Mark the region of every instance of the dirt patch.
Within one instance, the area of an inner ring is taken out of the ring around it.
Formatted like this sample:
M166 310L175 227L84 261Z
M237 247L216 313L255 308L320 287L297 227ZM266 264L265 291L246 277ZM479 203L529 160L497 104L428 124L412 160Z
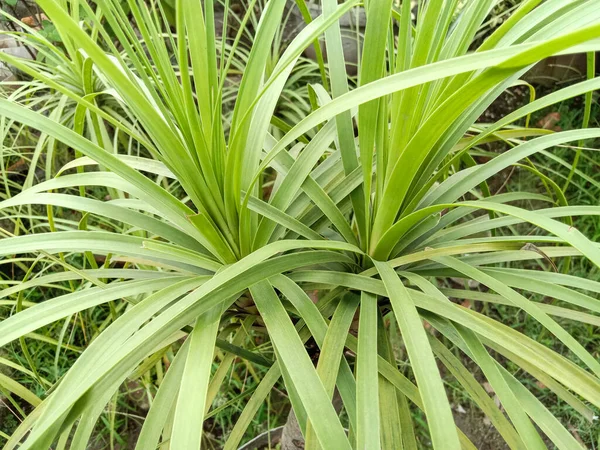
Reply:
M491 105L487 108L479 119L479 122L492 123L507 115L512 112L528 103L530 99L530 95L529 88L525 86L516 86L507 89L491 103Z
M478 450L504 450L510 448L495 428L489 423L481 412L475 409L470 409L463 412L455 412L454 417L456 424L471 441Z

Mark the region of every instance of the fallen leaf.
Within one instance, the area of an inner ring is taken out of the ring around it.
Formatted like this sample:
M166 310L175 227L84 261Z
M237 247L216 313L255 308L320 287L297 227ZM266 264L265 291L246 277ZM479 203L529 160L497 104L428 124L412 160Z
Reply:
M560 121L561 117L560 112L553 112L548 114L537 123L540 128L557 131L561 131L560 127L555 125Z
M573 426L571 424L568 428L571 433L578 442L585 448L586 448L586 444L583 441L579 434L577 429Z
M21 173L25 172L28 168L29 166L26 160L22 158L21 159L14 163L9 166L6 170L8 172L12 172Z
M21 21L25 24L31 27L39 27L39 26L44 20L48 20L47 16L44 14L38 14L34 15L22 18Z

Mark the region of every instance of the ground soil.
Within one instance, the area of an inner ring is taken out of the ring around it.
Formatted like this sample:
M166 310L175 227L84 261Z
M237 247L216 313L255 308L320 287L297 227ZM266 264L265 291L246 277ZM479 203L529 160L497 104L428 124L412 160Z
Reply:
M485 420L485 416L479 411L474 408L463 413L456 412L454 415L455 423L471 441L478 450L504 450L509 448L495 428Z

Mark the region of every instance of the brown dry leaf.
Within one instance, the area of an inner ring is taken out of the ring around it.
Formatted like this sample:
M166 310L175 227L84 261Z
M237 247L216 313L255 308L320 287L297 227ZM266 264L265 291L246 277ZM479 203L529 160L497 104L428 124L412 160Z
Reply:
M548 114L543 118L539 121L537 125L541 128L557 131L561 131L560 127L555 125L560 121L561 117L560 112L553 112Z
M263 197L265 201L269 200L272 193L273 187L273 185L271 184L263 188Z
M571 424L568 428L571 433L578 442L585 448L586 448L586 445L580 436L577 429L572 425Z
M31 27L35 27L39 28L39 26L44 20L48 20L47 16L46 15L42 13L43 14L38 14L22 18L21 21L25 24Z
M472 304L471 304L470 300L466 299L468 300L464 300L461 304L464 308L471 309Z
M21 173L25 172L28 168L29 166L26 160L22 158L21 159L14 163L9 166L6 170L9 173L13 172L17 173Z

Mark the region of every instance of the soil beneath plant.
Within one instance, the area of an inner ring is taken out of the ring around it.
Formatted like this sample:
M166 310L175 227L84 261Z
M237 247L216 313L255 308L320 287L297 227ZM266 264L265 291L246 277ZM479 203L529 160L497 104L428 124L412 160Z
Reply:
M454 412L455 423L471 441L478 450L504 450L510 448L492 424L488 422L483 414L479 411L475 409L470 409L463 412Z
M480 117L478 121L485 123L492 123L507 115L512 112L528 103L530 98L529 89L525 86L517 86L506 89L497 99L495 99L492 103L484 112Z

